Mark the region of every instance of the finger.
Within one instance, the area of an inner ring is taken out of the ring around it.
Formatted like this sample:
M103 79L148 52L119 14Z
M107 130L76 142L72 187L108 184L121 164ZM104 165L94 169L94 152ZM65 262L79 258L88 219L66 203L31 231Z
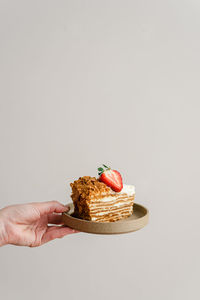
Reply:
M53 213L51 214L49 214L48 217L48 223L51 224L63 224L62 219L62 215Z
M77 231L68 227L63 227L51 226L53 227L49 227L46 232L43 236L42 240L42 244L46 243L57 238L61 238L67 235L74 233L78 232Z
M35 203L31 203L35 208L39 210L39 212L41 215L53 213L53 212L57 213L61 213L67 211L69 208L65 206L59 202L57 201L46 201L48 202Z
M80 231L64 226L48 226L47 229L46 233L49 232L50 232L56 229L66 228L72 230L73 232L71 233L76 233L80 232Z

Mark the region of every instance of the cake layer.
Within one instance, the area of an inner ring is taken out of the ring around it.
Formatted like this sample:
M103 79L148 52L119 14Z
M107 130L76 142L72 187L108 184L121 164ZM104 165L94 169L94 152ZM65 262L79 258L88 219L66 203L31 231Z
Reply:
M90 214L91 216L98 215L105 215L117 212L125 211L131 209L132 209L133 201L131 202L127 205L122 205L119 207L101 207L103 208L96 210L98 209L94 210L90 210Z
M133 210L133 206L134 196L130 196L128 197L124 195L123 197L112 197L115 198L108 202L100 201L96 203L90 203L89 206L89 213L92 221L106 222L111 221L115 221L113 220L124 218L126 215L127 217L131 215Z
M97 200L99 201L94 201L92 202L91 200L89 204L90 208L98 208L98 207L102 208L103 206L106 207L115 206L119 206L123 204L124 204L128 203L127 204L131 201L134 200L134 196L129 196L131 197L122 196L124 197L112 197L112 200L108 202L104 202L103 200L101 201Z
M122 213L110 214L106 216L99 216L93 217L92 216L91 221L100 222L112 222L126 218L130 216L131 215L132 215L133 210L130 211Z

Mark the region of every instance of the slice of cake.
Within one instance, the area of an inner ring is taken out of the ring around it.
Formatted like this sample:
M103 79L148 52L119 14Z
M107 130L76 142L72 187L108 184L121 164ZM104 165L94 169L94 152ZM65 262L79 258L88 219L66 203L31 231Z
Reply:
M106 167L106 170L101 169L99 180L94 177L87 176L81 177L77 180L70 184L72 188L72 195L71 195L74 205L74 215L79 218L92 221L101 222L112 222L128 217L132 214L133 210L133 205L135 193L135 187L131 185L123 185L122 182L121 176L118 172Z

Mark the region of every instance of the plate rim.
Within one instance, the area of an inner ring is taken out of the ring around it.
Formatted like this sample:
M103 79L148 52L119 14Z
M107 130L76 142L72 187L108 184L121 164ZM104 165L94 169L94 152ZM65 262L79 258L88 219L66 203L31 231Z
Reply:
M75 220L80 220L78 221L90 224L94 224L92 223L97 224L97 223L100 224L107 224L111 223L113 224L118 223L118 225L120 221L123 221L123 219L118 221L112 222L98 222L87 220L82 219L71 216L69 213L70 210L66 212L61 213L64 215L67 215L68 218ZM145 211L147 212L142 216L137 219L132 220L128 219L132 216L129 216L127 219L126 217L126 222L137 222L139 218L139 220L140 220L147 217L148 215L149 217L149 210L144 206L140 204L136 203L135 202L133 206L136 205L136 206L141 208ZM73 208L73 202L69 202L71 203L68 203L65 205L70 207L71 210L71 205Z
M69 211L63 213L63 221L64 225L73 228L82 232L84 232L94 234L103 234L107 235L112 234L120 234L137 231L137 230L141 229L147 225L149 220L149 210L144 206L140 204L136 203L134 203L138 208L139 209L143 211L143 215L140 217L136 219L130 219L129 221L127 217L125 222L123 222L123 219L115 222L98 222L87 220L81 219L74 217L69 214L70 211L73 207L73 202L71 202L66 205L67 206L71 207ZM73 223L73 226L68 224L66 220L68 220ZM121 223L123 227L127 227L123 229L119 229L119 227ZM77 227L81 227L81 224L86 226L85 228L74 228ZM92 227L93 225L93 228L88 229L87 226L91 226ZM104 231L99 230L100 226L103 230Z

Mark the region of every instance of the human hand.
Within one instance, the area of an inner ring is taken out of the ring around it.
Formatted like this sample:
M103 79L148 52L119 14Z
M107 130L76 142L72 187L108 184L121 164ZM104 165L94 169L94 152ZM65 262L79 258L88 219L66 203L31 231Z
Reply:
M53 224L62 225L61 217L61 213L69 210L64 205L56 201L47 201L49 202L34 203L14 205L8 206L0 210L0 246L7 244L12 244L22 246L36 247L57 238L61 238L69 234L77 232L77 231L67 227L57 226L50 226L47 224Z

